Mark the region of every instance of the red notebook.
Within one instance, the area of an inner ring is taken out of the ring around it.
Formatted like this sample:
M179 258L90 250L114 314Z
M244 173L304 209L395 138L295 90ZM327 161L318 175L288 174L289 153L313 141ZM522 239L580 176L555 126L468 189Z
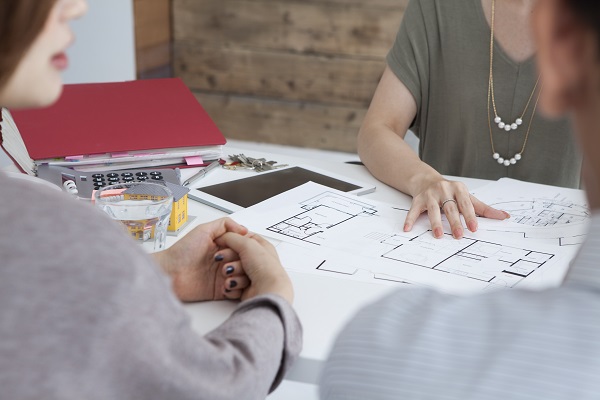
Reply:
M10 110L10 114L21 137L31 160L35 162L56 158L82 161L90 155L96 155L101 159L107 158L116 162L124 157L135 155L138 159L157 157L156 155L178 150L177 155L183 154L187 150L196 150L189 155L201 155L202 148L218 149L227 142L225 138L191 92L180 79L172 78L109 83L79 84L65 85L63 93L56 103L47 108L27 110ZM7 146L7 114L5 114L3 134L5 150L10 153L14 153ZM211 158L219 158L213 154Z

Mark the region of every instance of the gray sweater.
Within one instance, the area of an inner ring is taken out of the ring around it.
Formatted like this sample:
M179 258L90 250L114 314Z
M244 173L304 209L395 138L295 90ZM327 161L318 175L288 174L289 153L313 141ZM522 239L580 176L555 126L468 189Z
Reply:
M301 327L296 315L288 303L275 295L263 296L241 303L231 317L221 326L203 337L195 333L181 304L172 292L169 280L145 252L97 209L44 186L9 178L0 172L0 349L0 399L234 399L261 399L277 386L301 349Z

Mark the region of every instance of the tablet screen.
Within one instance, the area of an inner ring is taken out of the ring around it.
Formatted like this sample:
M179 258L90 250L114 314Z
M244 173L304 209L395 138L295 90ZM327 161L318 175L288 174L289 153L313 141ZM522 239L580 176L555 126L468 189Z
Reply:
M338 179L299 167L291 167L247 178L236 180L214 185L197 188L197 190L242 207L246 208L286 191L311 181L320 184L345 192L349 192L362 188L360 186Z

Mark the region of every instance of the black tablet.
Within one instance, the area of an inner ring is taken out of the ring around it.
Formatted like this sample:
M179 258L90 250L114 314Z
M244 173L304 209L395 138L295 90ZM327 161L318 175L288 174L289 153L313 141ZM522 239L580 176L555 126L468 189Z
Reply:
M293 166L265 172L256 175L218 184L196 188L190 191L188 196L192 199L230 213L246 208L310 181L342 191L357 194L365 194L375 190L375 185L368 185L358 181L327 172L321 171L312 167L302 166Z

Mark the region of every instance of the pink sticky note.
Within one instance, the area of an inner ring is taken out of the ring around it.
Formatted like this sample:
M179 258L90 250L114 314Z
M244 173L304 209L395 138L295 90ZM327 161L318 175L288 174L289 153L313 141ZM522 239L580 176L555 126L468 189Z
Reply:
M187 165L192 166L200 166L204 164L202 157L198 156L192 156L190 157L185 157L185 161Z
M85 157L82 155L77 155L75 156L68 156L64 158L66 162L67 161L78 161L83 159Z
M101 195L102 198L113 196L117 196L119 195L126 190L128 189L124 188L122 189L121 189L104 190ZM92 205L93 204L95 204L95 194L98 190L93 190L91 196Z

